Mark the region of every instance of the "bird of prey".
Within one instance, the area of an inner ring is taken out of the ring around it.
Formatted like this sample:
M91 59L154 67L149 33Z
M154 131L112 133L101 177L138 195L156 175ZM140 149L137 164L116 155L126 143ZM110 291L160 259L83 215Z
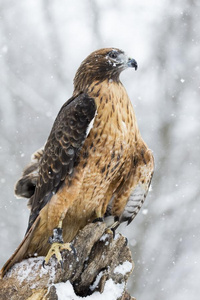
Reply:
M133 107L126 91L119 78L121 72L128 68L138 68L135 60L127 56L123 51L116 48L105 48L93 52L82 62L76 73L74 80L74 91L72 97L63 105L58 114L44 148L34 155L34 161L26 170L16 186L16 195L24 197L31 197L29 201L30 215L27 231L24 239L10 259L6 262L1 271L1 278L14 263L35 255L46 256L45 261L46 264L54 253L60 263L62 259L60 252L64 249L71 249L70 243L80 229L96 219L100 220L106 216L112 216L116 225L122 222L130 223L138 213L147 195L154 169L154 162L152 153L143 140L139 131Z

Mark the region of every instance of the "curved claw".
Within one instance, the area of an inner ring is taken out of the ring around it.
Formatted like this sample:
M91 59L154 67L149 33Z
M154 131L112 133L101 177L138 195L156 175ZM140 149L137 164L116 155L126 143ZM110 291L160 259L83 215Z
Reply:
M116 232L114 228L111 228L112 233L113 235L113 239L115 239L115 232Z
M71 248L75 257L76 259L77 257L77 252L74 246L72 245L70 245Z
M111 230L117 231L115 230L119 227L120 223L118 220L116 221L112 224L110 228L111 228Z
M95 219L91 222L94 223L99 222L103 222L103 218L101 217L99 217Z
M42 265L45 270L45 260L43 260Z
M59 261L60 265L61 265L61 269L64 270L64 266L63 261L64 260Z

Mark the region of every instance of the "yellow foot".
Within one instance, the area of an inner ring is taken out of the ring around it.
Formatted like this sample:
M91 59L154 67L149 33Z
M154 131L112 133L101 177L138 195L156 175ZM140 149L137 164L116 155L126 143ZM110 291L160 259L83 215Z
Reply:
M119 225L119 222L117 221L115 221L112 225L107 227L105 231L105 233L110 234L112 233L113 237L114 238L115 238L115 234L116 230Z
M43 262L43 266L45 266L49 261L52 256L55 255L55 256L57 260L61 265L62 269L63 267L63 263L61 253L61 251L65 250L69 250L69 251L73 250L74 251L73 247L69 244L71 243L60 243L56 242L52 244L51 247L48 252L46 256L44 261Z
M117 229L120 224L119 221L115 221L112 225L107 228L110 228L112 231Z
M105 230L105 233L108 234L113 234L113 230L111 228L107 227Z

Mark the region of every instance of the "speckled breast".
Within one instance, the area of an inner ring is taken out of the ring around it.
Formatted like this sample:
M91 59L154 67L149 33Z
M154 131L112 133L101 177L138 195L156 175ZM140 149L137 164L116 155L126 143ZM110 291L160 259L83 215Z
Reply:
M76 206L81 212L80 218L87 223L96 217L96 215L104 215L108 203L114 191L120 182L124 170L129 167L135 138L132 133L136 130L133 129L135 116L132 106L123 85L106 81L103 83L94 85L94 88L90 87L92 91L88 92L89 96L94 98L97 106L97 114L92 128L87 139L84 144L80 154L81 160L79 167L80 169L84 168L84 177L80 194L79 195L74 204L73 211L69 211L69 214L73 215Z

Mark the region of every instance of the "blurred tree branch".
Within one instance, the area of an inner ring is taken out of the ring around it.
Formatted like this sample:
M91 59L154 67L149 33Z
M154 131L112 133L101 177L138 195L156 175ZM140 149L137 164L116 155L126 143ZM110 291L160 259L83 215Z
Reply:
M56 284L69 280L73 287L76 294L83 297L90 295L97 291L102 293L102 299L105 298L103 293L106 282L111 278L114 283L122 286L123 292L119 299L124 300L134 300L125 290L127 281L133 269L133 263L130 250L127 246L126 238L119 234L114 237L112 231L106 230L105 223L93 223L86 226L76 237L72 243L76 250L77 256L73 252L67 252L63 251L63 271L56 261L51 261L51 265L47 265L45 269L42 266L43 257L40 257L27 259L18 264L16 264L0 282L0 299L5 300L14 300L33 299L37 300L44 299L53 300L58 298L56 291ZM121 267L124 263L126 267Z

